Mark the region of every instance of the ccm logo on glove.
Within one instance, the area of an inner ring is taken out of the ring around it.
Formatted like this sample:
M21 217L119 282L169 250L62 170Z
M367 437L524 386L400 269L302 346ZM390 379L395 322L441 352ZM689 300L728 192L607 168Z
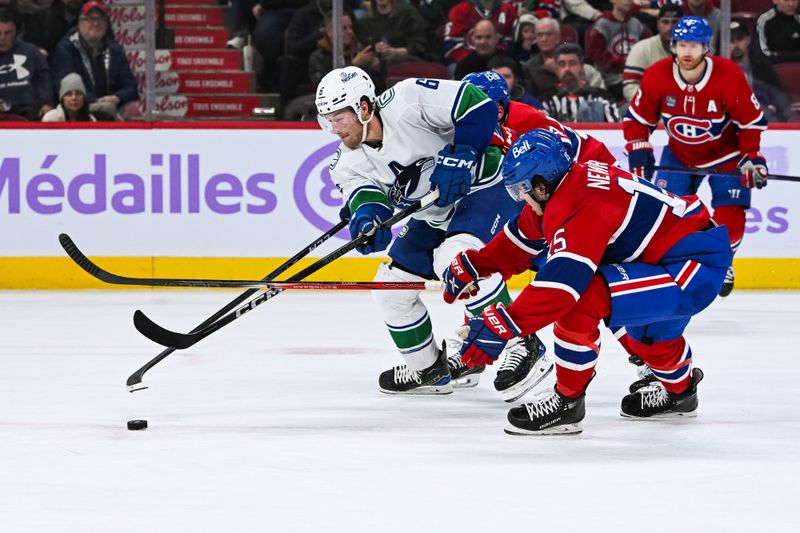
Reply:
M448 167L457 168L461 168L472 169L474 161L467 160L448 156L442 156L440 152L437 158L437 164L443 165Z

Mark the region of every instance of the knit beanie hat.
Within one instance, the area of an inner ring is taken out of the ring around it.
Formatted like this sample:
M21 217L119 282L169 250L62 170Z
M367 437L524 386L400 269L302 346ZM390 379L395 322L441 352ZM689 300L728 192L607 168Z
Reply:
M59 100L63 98L69 91L76 91L81 92L85 97L86 93L86 88L80 76L75 73L70 73L61 80L59 94Z

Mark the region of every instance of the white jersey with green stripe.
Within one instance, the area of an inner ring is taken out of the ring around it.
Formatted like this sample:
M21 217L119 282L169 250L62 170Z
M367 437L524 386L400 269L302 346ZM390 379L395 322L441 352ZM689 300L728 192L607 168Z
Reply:
M407 79L397 84L380 95L377 100L378 114L382 123L383 137L380 146L371 146L363 143L353 150L341 144L330 165L331 177L348 203L351 213L366 203L381 203L393 208L402 208L432 190L428 179L434 167L438 152L454 141L456 125L480 106L495 104L473 85L450 80ZM432 206L414 216L435 226L445 225L452 211L452 206L441 208ZM486 164L486 173L482 157L476 171L477 175L490 174L479 179L473 178L473 187L478 188L499 178L499 164Z

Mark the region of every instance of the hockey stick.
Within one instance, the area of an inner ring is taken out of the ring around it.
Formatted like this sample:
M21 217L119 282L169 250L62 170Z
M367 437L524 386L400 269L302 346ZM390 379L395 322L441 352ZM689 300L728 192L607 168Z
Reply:
M69 236L62 233L59 238L63 248L74 261L91 275L100 280L110 284L133 286L168 287L199 288L238 288L261 289L280 288L286 290L415 290L437 289L441 288L441 282L303 282L250 280L190 279L164 278L137 278L118 275L105 270L98 266L80 251Z
M348 220L341 221L278 267L264 278L264 281L269 281L277 277L330 238L348 225ZM132 393L138 390L143 390L148 387L141 385L144 374L154 366L174 352L176 348L168 347L129 376L126 383L128 390ZM206 327L222 317L227 313L258 292L258 289L249 289L227 304L193 329L192 331L198 331Z
M204 327L185 334L175 332L165 329L154 322L138 309L134 314L134 324L137 330L151 340L161 345L178 349L185 349L193 345L266 301L283 292L283 288L273 288L263 293L224 317ZM360 236L344 245L287 279L288 283L300 281L356 248L360 244L366 242L371 235L366 234ZM429 207L439 196L438 190L433 190L403 210L394 215L382 223L379 227L388 228L419 210Z
M741 173L734 173L701 168L691 167L656 166L655 165L655 170L691 174L714 175L729 177L741 177ZM800 176L792 176L768 173L768 180L781 181L800 182Z

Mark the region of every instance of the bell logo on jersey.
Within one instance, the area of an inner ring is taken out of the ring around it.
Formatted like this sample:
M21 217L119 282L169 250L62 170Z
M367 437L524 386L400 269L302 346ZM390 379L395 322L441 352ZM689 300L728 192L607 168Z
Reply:
M669 135L678 141L685 144L701 144L713 138L714 137L709 130L712 125L711 120L682 116L677 116L669 119L666 124L666 128Z

